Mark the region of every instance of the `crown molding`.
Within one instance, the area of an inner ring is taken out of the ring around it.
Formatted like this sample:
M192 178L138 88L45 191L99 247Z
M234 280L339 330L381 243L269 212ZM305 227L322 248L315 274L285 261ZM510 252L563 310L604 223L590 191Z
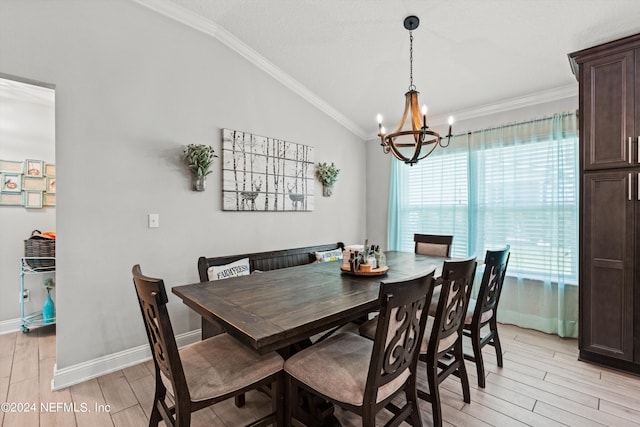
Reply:
M290 90L297 94L357 136L364 140L367 134L361 127L334 108L302 84L244 43L218 24L195 13L173 3L162 0L132 0L135 2L156 12L211 36L215 38L282 84Z
M453 113L456 121L460 121L482 117L522 108L531 107L537 105L578 96L578 87L576 83L520 96L493 103L483 105L457 111ZM430 120L430 126L437 126L446 124L448 120L449 115L433 115ZM380 138L376 133L368 136L367 140L371 140Z
M578 96L578 87L577 83L558 87L496 102L463 110L456 113L456 120L466 120L480 117L533 106L549 102L557 101L575 96ZM448 115L440 115L433 118L434 123L442 124L447 123Z

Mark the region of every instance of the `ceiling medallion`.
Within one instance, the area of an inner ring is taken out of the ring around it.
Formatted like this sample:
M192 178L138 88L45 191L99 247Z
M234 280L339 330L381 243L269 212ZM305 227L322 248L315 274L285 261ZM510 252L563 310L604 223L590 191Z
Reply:
M419 93L413 83L413 38L412 31L419 26L419 18L415 16L408 16L404 21L404 27L409 31L410 39L410 82L409 89L405 96L405 107L403 115L397 127L393 132L386 134L385 129L382 125L382 116L378 113L377 118L379 130L378 135L381 139L381 145L385 154L390 152L399 160L411 166L431 154L438 145L444 148L450 143L453 120L451 115L448 120L449 126L448 133L446 137L442 137L427 125L427 106L423 105L421 111L419 107L418 98ZM447 144L443 144L443 138L446 138ZM411 125L411 128L407 122L408 118ZM407 125L405 130L405 122Z

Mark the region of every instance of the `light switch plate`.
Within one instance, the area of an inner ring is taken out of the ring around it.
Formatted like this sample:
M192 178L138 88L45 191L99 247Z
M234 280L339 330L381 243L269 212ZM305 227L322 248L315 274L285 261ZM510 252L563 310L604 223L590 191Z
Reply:
M151 228L159 228L159 214L149 214L148 217L148 227Z

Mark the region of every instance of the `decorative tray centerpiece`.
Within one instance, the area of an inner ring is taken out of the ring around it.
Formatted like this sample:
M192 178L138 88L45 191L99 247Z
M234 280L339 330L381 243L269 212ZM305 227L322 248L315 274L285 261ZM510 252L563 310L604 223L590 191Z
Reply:
M380 250L379 245L368 245L368 239L363 246L356 245L345 248L343 255L343 262L341 267L341 271L349 274L367 276L376 276L386 274L389 268L386 264L386 256Z
M355 275L368 276L375 276L382 275L386 274L389 269L389 266L383 266L378 268L366 270L366 271L361 269L357 270L351 271L350 267L341 266L341 271L347 273Z

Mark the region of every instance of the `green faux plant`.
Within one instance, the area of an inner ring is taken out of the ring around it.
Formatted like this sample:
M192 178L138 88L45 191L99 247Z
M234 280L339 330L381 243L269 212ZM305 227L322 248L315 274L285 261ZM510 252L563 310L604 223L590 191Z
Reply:
M48 278L44 280L43 285L43 286L47 291L48 292L55 287L55 283L53 279L52 278Z
M184 151L184 158L188 166L192 171L193 175L197 177L204 177L208 175L212 172L211 167L213 164L214 158L218 157L211 146L202 144L189 144Z
M340 171L333 162L330 165L325 162L321 163L318 163L316 172L319 180L326 186L332 186L337 180L338 175Z

